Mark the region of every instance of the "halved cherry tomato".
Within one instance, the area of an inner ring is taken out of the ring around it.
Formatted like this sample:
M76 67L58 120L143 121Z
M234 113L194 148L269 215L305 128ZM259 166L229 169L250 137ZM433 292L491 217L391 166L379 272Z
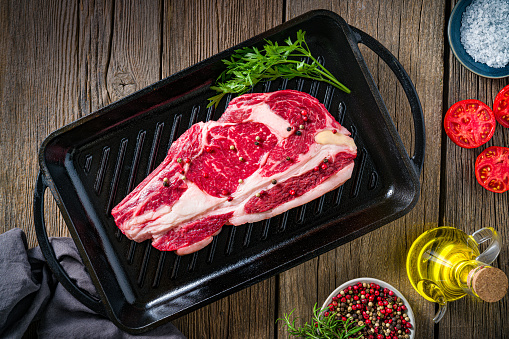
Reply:
M509 128L509 85L507 85L499 92L495 98L493 107L493 111L496 119L503 127Z
M477 158L475 164L475 174L478 182L485 188L493 192L502 193L509 190L509 147L492 146L483 151Z
M454 143L463 148L475 148L488 142L492 137L494 133L496 125L495 117L490 107L478 100L472 99L458 101L450 107L446 113L444 120L444 124L445 132Z

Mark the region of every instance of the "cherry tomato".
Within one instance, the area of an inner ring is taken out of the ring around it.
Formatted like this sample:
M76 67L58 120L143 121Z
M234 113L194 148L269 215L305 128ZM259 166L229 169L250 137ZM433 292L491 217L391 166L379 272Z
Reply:
M509 128L509 85L507 85L498 93L494 101L493 110L496 119L503 127Z
M475 148L488 142L492 137L494 133L496 125L495 116L489 106L478 100L472 99L458 101L450 107L446 113L444 120L444 124L445 132L454 143L463 148Z
M502 193L509 190L509 147L492 146L483 151L477 158L475 164L475 174L478 182L485 188L493 192Z

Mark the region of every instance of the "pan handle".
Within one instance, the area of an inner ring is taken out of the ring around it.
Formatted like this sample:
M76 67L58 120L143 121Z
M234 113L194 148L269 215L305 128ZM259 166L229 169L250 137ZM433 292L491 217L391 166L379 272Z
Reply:
M93 311L106 317L106 312L102 302L87 291L82 289L75 284L60 264L52 247L49 240L44 219L44 193L47 187L42 173L39 171L34 192L34 221L37 238L42 252L47 261L49 267L58 280L66 289L73 296L79 301Z
M366 33L352 26L349 26L357 37L358 42L363 44L369 48L374 52L386 63L396 76L402 86L410 105L414 123L415 137L415 147L413 156L410 158L418 175L420 175L424 159L425 149L425 127L423 114L421 104L414 86L409 76L403 67L394 55L378 41Z

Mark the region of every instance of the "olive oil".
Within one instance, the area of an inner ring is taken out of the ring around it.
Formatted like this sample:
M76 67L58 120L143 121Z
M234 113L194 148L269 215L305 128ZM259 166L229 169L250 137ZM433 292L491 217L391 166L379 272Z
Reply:
M465 290L468 274L471 270L483 264L474 259L480 255L476 241L472 237L453 227L440 227L425 232L414 242L409 251L406 266L409 279L415 289L427 300L441 304L445 302L456 300L466 295L467 291Z
M424 233L415 240L410 249L407 257L406 268L409 279L414 288L427 300L438 303L443 306L448 302L456 300L470 294L490 302L498 301L506 294L508 282L505 273L498 269L487 265L494 261L500 250L497 232L492 228L484 228L469 236L461 230L451 227L438 227ZM488 248L481 254L479 250L479 244L488 240L492 241Z

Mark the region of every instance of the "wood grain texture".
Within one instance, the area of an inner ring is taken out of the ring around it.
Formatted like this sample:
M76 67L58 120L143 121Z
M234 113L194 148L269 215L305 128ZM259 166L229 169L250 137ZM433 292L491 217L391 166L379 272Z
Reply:
M475 159L484 148L492 145L509 146L509 130L498 125L492 141L478 149L467 150L457 147L442 133L442 120L446 108L461 99L476 98L491 105L496 94L509 80L490 80L479 77L463 68L449 51L444 32L449 14L456 1L420 0L415 1L345 0L211 0L178 1L174 0L74 0L22 1L0 0L0 156L0 234L18 226L27 232L30 248L37 245L33 223L32 209L33 189L38 170L37 154L40 144L49 133L116 100L262 32L312 9L330 9L350 23L377 39L395 55L409 74L419 94L426 122L426 156L421 178L421 194L416 207L405 217L279 275L247 288L173 321L188 338L287 338L288 331L274 320L295 308L294 315L309 321L313 305L320 304L335 287L349 279L368 276L387 281L405 294L417 317L417 338L509 338L508 297L495 304L482 303L468 297L450 304L446 315L437 327L433 325L434 305L425 301L412 289L405 272L406 252L415 238L425 230L440 225L453 225L470 233L483 226L494 226L500 233L503 243L499 259L493 264L509 274L509 195L490 193L477 184L473 170ZM389 68L369 49L360 45L363 55L405 146L411 155L414 145L413 124L404 92ZM46 192L46 222L50 236L69 236L68 231L50 193ZM33 330L26 337L35 337Z
M412 242L420 233L438 223L439 199L440 164L441 117L435 113L442 109L443 46L444 6L427 1L404 2L400 1L349 1L327 2L287 1L287 18L291 18L312 9L324 8L336 12L350 24L373 36L394 54L408 72L419 94L425 117L427 138L425 164L421 176L422 187L419 201L412 211L404 217L362 237L282 274L280 287L281 295L279 307L280 312L297 308L295 315L306 319L310 319L312 306L316 301L320 305L330 292L347 280L365 276L376 278L386 281L404 293L411 304L417 317L416 327L420 338L433 338L432 318L435 306L424 301L412 288L406 276L405 263L407 250ZM413 126L409 105L402 89L392 72L374 53L361 45L361 50L388 110L409 153L413 152ZM300 294L297 299L292 296L296 293ZM284 336L286 330L280 329Z
M445 198L441 223L459 228L470 234L482 227L493 227L498 231L502 242L502 247L499 257L493 264L509 275L509 195L489 192L477 183L474 172L474 166L477 156L486 148L492 146L509 146L509 130L498 124L493 137L488 143L475 149L464 149L457 146L446 136L445 141L446 148L444 161L446 165L445 178L442 190ZM485 303L468 296L449 304L447 312L439 325L439 338L509 338L509 318L507 314L509 307L509 296L496 303ZM449 74L447 102L446 109L459 100L474 98L484 102L491 107L498 91L508 84L509 80L505 79L494 80L480 77L464 68L458 61L451 52L448 58ZM456 1L450 1L450 8L455 5Z
M78 96L77 37L77 3L72 1L61 3L60 1L34 2L2 1L1 8L3 22L1 54L2 64L0 76L0 103L1 119L0 156L2 160L0 179L1 233L18 226L26 232L30 247L36 244L32 213L32 193L38 170L37 156L39 145L50 132L78 118L77 101ZM53 236L68 234L49 196L46 212L46 222Z

